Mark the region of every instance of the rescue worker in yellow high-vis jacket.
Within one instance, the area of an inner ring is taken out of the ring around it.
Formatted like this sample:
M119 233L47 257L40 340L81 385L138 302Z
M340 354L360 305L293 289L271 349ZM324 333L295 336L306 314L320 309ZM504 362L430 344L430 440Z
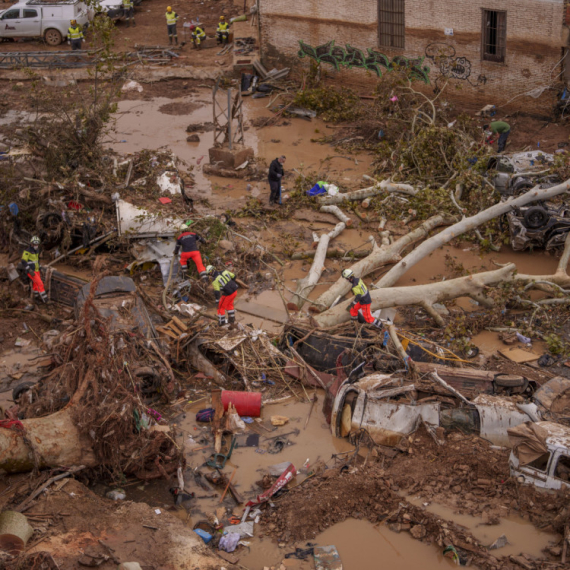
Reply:
M350 313L351 319L354 321L358 321L359 311L362 315L365 322L379 328L382 326L379 320L373 317L371 313L371 296L363 280L355 276L353 271L350 269L346 269L342 271L342 277L350 283L352 292L355 296L353 301L347 309Z
M192 40L195 48L201 49L201 41L206 38L206 34L200 26L193 25L189 27L192 34Z
M40 273L40 265L39 261L40 253L39 249L41 241L39 237L33 236L30 241L30 245L24 249L20 263L20 269L30 279L34 296L42 300L42 302L47 303L48 299Z
M216 31L217 43L226 44L228 43L229 35L229 23L225 22L225 17L222 15L219 22L218 27Z
M206 273L214 278L212 284L214 291L215 297L218 302L218 309L217 311L220 327L229 324L235 323L235 316L234 301L237 294L238 286L235 280L235 274L227 270L218 271L211 265L206 266ZM226 322L226 310L228 319Z
M173 11L171 6L168 6L165 16L166 16L166 21L169 39L169 43L172 44L174 39L175 44L178 45L178 39L176 25L179 17L177 13Z
M134 5L133 0L122 0L123 9L123 13L125 17L125 21L127 22L127 26L130 27L131 23L131 18L132 20L133 26L137 26L134 17Z
M81 45L85 40L82 30L82 26L78 25L76 20L71 20L70 25L67 36L68 44L70 44L73 51L81 49Z

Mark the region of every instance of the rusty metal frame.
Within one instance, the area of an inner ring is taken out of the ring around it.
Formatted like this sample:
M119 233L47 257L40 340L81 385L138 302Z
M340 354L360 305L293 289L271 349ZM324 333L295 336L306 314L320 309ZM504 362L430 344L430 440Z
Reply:
M235 96L232 96L232 89L228 88L226 97L223 96L223 90L219 87L220 79L218 79L212 91L213 109L214 137L214 146L222 146L227 143L230 150L232 150L234 144L243 144L244 139L243 122L243 101L240 89L237 90ZM217 96L221 93L221 97Z

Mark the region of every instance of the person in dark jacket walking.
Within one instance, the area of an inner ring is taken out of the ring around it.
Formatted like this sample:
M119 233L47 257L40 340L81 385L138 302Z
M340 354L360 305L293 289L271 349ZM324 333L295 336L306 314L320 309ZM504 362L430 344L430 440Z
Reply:
M275 203L282 204L281 197L281 183L284 173L283 164L285 163L286 157L282 155L272 161L270 165L268 178L270 189L270 194L269 203L270 205Z
M207 274L213 276L213 281L212 285L214 290L215 297L218 302L218 307L217 311L219 322L219 326L235 323L235 316L234 301L237 294L238 286L235 280L235 274L227 270L217 272L213 266L209 265L206 269ZM226 321L226 310L228 317L228 321Z
M191 259L195 264L200 277L204 280L207 280L207 276L206 269L203 264L200 252L198 249L198 242L207 243L202 237L195 233L190 231L186 224L182 224L181 228L182 232L177 239L174 253L175 257L181 249L180 263L183 270L187 270L188 266L188 260Z

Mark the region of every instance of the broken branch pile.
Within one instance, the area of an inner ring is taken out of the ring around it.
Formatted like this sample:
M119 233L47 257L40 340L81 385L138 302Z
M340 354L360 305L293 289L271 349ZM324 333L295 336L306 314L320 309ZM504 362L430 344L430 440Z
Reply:
M147 393L158 392L167 398L174 396L176 388L172 372L158 355L158 350L155 344L132 332L109 332L109 321L102 319L92 301L99 278L92 285L80 319L80 325L74 332L70 345L59 345L61 364L31 390L31 401L24 397L19 412L26 430L28 424L42 422L47 426L58 417L63 426L57 446L63 449L80 441L85 453L95 456L97 465L114 476L130 473L141 479L160 477L174 471L183 459L181 451L167 432L152 431L152 425L161 418L144 402ZM54 464L47 458L42 458L39 464ZM76 430L79 436L72 437Z

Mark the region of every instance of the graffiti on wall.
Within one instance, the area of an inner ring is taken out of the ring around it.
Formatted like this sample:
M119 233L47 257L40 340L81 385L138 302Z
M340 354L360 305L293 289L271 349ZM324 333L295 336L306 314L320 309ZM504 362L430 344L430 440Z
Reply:
M313 48L299 39L300 49L297 55L301 58L308 57L319 63L327 63L335 67L337 71L342 67L365 69L374 72L379 78L386 72L404 68L410 70L410 77L428 84L430 68L424 65L425 56L414 58L407 58L403 56L397 56L391 59L387 55L367 47L366 53L362 50L353 47L348 44L344 47L335 45L335 39Z
M436 81L436 87L446 79L451 79L463 81L467 81L470 85L477 87L486 83L488 79L483 75L479 75L475 81L472 77L472 68L471 61L465 57L456 57L456 51L454 47L446 43L436 42L428 45L425 50L425 57L436 65L440 73Z

